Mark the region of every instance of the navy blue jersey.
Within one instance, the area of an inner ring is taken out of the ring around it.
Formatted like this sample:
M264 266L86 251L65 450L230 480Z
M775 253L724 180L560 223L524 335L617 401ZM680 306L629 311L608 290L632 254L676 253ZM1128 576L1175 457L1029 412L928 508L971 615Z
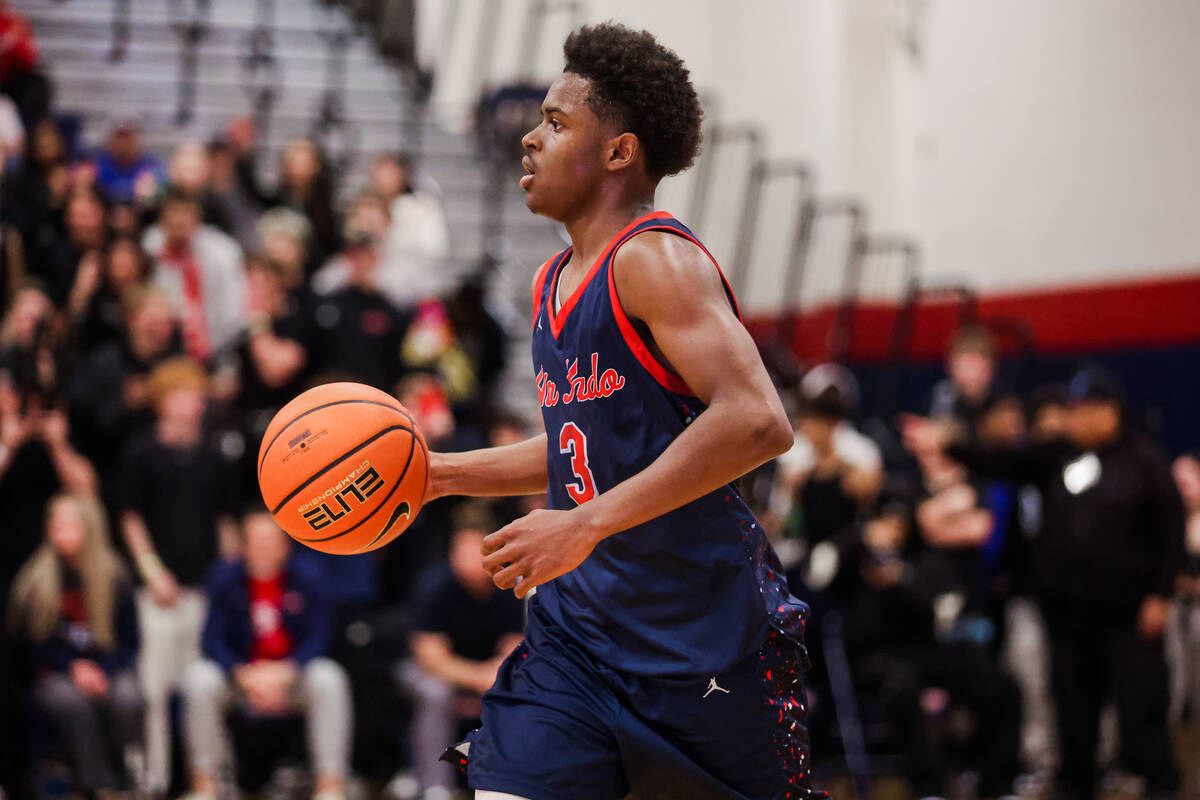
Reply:
M630 674L659 676L721 673L758 651L772 627L800 642L808 609L790 594L775 555L760 526L735 487L729 484L670 513L604 539L578 568L538 588L539 602L549 617L599 661ZM612 262L624 242L645 231L661 231L681 236L703 247L686 227L663 211L636 220L615 237L573 294L554 310L558 278L573 253L568 248L543 265L534 286L533 361L548 442L549 507L569 510L647 468L705 407L685 383L655 359L621 308L612 275ZM726 282L732 313L738 314L736 302Z

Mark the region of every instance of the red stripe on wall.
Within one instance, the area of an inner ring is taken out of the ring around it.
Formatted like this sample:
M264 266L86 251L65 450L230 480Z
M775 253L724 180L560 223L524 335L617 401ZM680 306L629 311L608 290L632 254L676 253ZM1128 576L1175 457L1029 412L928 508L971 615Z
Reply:
M1033 331L1039 352L1070 352L1183 344L1200 342L1200 275L982 296L977 304L981 320L1006 318L1024 321ZM894 304L869 303L858 306L854 314L851 361L879 361L890 355L898 307ZM943 355L946 343L958 324L958 308L954 303L940 302L919 305L914 322L911 357L917 360L938 359ZM836 312L832 306L808 310L795 323L794 350L804 359L827 359ZM786 330L782 315L748 317L747 326L760 342L774 340ZM1013 344L1000 337L1001 351L1014 349Z

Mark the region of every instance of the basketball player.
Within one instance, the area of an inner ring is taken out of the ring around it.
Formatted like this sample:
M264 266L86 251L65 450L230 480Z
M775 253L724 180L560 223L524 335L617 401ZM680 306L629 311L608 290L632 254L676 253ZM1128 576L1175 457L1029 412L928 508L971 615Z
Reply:
M525 642L506 660L483 703L482 724L463 749L470 784L480 800L618 800L629 795L639 798L780 800L807 796L808 751L800 670L806 607L789 594L773 551L732 481L792 446L791 428L725 280L707 251L679 220L652 208L657 183L691 165L700 146L702 113L685 64L648 34L607 23L573 32L565 44L566 68L544 97L541 124L524 136L524 188L530 210L565 224L573 245L543 264L533 280L533 363L546 434L511 446L433 457L429 496L549 494L549 505L484 538L484 564L498 586L531 598Z

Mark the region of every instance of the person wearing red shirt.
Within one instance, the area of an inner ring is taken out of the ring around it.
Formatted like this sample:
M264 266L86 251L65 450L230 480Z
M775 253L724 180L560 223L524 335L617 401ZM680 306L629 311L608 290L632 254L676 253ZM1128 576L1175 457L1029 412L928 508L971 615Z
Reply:
M26 130L31 130L34 124L47 116L50 103L50 83L37 68L39 55L34 33L27 19L12 8L9 0L0 0L0 92L10 96L19 109L22 122Z
M225 711L233 705L254 716L305 715L316 780L316 796L321 800L344 798L344 778L349 755L351 723L350 687L344 670L327 656L333 615L319 571L292 556L290 540L264 509L248 513L243 520L244 558L218 566L209 578L210 606L203 634L203 659L189 666L183 681L185 737L192 774L193 798L215 798L217 775L226 746Z

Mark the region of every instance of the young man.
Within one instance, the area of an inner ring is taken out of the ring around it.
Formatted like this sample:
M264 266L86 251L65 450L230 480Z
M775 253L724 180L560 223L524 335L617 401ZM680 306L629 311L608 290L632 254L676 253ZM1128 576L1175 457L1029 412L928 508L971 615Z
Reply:
M731 481L792 446L792 429L729 291L711 257L679 221L651 209L658 180L689 167L698 152L702 112L683 62L646 33L608 24L577 30L565 42L566 69L544 98L542 123L524 137L527 206L566 225L573 246L547 261L534 278L533 360L547 434L510 446L434 457L430 494L509 495L549 492L550 509L536 511L483 539L484 564L497 586L531 598L525 641L501 667L467 751L469 781L479 799L606 800L626 797L772 800L805 796L808 753L799 672L807 607L791 596L761 529Z
M305 715L311 761L315 774L314 800L345 800L344 781L349 759L352 718L350 688L344 668L328 657L332 619L323 573L295 557L291 540L264 509L254 509L243 517L244 556L218 565L207 578L211 601L203 632L203 658L190 664L183 679L184 729L189 752L194 800L216 798L219 769L226 750L225 714L234 703L250 715L269 717L301 712Z

